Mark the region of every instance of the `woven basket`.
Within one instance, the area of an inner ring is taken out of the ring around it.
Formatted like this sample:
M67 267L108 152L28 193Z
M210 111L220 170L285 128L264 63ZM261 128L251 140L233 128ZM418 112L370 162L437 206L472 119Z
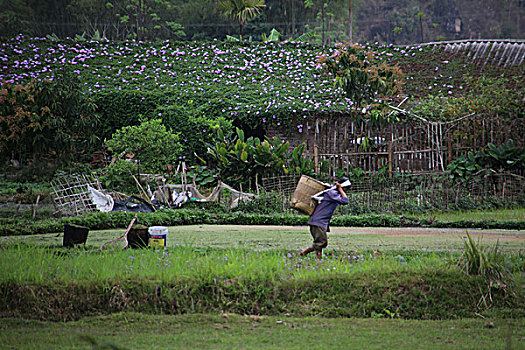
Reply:
M330 187L328 184L321 182L310 177L305 175L302 175L291 199L290 206L291 207L305 214L310 215L314 212L317 202L311 199L311 195L312 196Z

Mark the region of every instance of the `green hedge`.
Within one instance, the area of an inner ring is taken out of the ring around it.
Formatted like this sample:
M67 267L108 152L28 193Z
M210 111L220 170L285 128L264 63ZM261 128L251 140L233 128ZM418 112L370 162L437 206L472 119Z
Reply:
M189 280L174 276L172 281L162 282L151 280L113 280L100 283L93 282L82 284L58 282L28 283L7 282L0 285L0 317L23 317L57 321L74 320L85 316L107 314L124 311L173 314L217 312L229 312L241 314L271 315L290 314L297 316L350 317L370 317L375 314L384 314L386 309L402 319L448 319L471 317L488 312L501 316L512 317L525 317L525 299L519 289L490 289L490 305L484 305L480 302L489 290L484 278L468 276L460 272L440 271L427 269L418 273L407 273L373 272L328 276L301 280L294 279L286 280Z
M158 225L169 226L207 224L227 225L275 225L280 226L307 225L308 217L303 215L271 215L249 214L240 212L230 213L215 213L198 210L179 209L181 210L162 210L155 213L138 213L138 223L148 226L154 226ZM66 223L85 226L93 230L124 228L129 224L135 214L130 212L116 212L104 213L99 212L70 218L48 219L33 222L29 219L22 219L16 223L0 223L0 236L27 235L62 232ZM511 222L490 220L480 221L467 221L463 220L452 222L443 222L417 219L413 217L390 215L364 215L362 216L337 216L332 219L331 226L354 227L421 227L464 228L507 229L518 230L525 229L525 220Z

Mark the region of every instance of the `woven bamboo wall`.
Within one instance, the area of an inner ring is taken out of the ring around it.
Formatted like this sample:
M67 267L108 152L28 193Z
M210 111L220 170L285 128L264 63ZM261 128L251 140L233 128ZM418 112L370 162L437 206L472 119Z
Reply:
M308 155L320 162L327 159L333 169L346 169L351 165L369 172L376 172L382 167L390 164L392 171L417 172L426 172L443 171L452 160L468 151L476 151L485 148L489 142L496 144L504 143L509 139L514 139L516 146L525 147L525 117L517 115L511 118L474 116L452 123L426 123L416 119L405 117L398 123L384 126L372 126L364 123L356 124L343 114L332 114L328 116L319 116L306 123L298 119L304 126L301 132L291 126L288 131L272 128L268 129L268 137L278 136L289 141L293 147L305 142ZM376 143L365 148L362 141L365 136ZM290 125L295 125L293 120Z

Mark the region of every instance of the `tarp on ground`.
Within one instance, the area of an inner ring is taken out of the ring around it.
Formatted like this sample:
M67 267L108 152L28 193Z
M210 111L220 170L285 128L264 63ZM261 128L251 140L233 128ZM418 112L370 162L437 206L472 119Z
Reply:
M219 200L222 191L228 190L230 195L227 204L230 209L237 207L240 203L250 201L258 196L256 194L248 193L239 191L224 183L219 181L217 185L213 190L210 195L205 196L192 184L185 185L181 184L167 184L162 186L153 193L152 200L156 200L158 202L177 206L178 203L182 204L180 199L185 197L189 200L192 200L202 202L215 202Z

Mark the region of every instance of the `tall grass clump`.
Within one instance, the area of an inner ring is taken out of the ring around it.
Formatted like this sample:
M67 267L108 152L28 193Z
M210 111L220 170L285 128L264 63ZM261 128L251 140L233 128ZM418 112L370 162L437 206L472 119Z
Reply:
M503 282L511 277L511 271L507 268L504 255L498 251L499 245L498 243L492 247L484 246L479 238L477 244L467 232L466 235L466 240L464 237L464 250L463 255L459 261L460 267L467 275L478 275L483 277L489 281L496 281Z

